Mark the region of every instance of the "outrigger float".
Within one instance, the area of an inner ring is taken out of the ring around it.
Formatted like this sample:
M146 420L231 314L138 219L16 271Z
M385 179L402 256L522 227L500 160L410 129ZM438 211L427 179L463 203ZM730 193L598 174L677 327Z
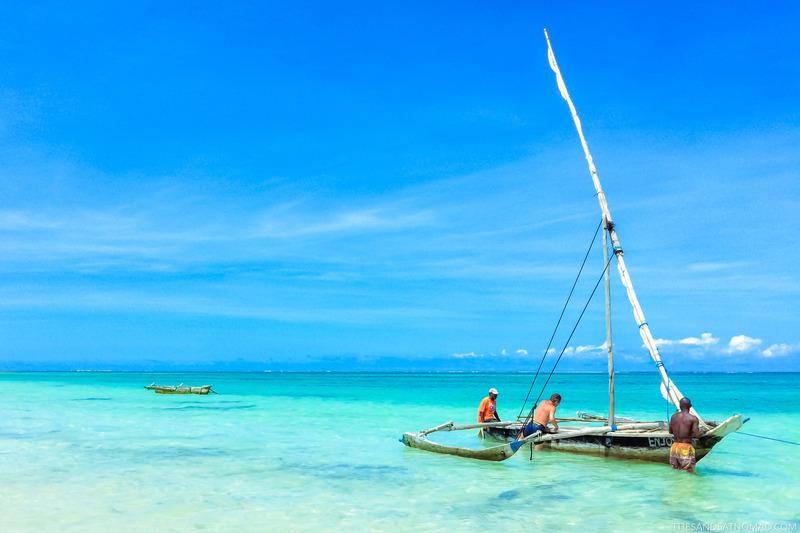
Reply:
M176 386L161 386L153 384L143 387L148 390L152 390L157 394L193 394L206 395L210 392L216 392L212 390L212 385L194 386L183 386L183 384Z
M667 463L673 439L666 421L638 421L615 416L613 346L611 334L611 310L609 264L615 258L619 275L631 306L637 328L661 379L660 391L665 400L678 408L683 395L669 376L660 355L658 347L637 297L625 261L622 247L578 115L558 66L548 33L545 28L549 64L555 74L559 92L567 103L583 149L602 214L603 242L604 269L589 298L590 302L601 280L605 280L606 320L606 347L608 354L609 399L607 416L591 415L579 412L576 418L559 419L559 430L555 433L537 432L522 438L522 428L533 419L535 409L561 357L567 349L573 334L567 340L527 416L522 416L536 380L536 376L518 416L515 421L460 425L448 422L429 429L403 434L401 441L408 446L428 451L481 460L502 461L509 458L526 445L533 449L547 448L551 450ZM701 435L693 441L698 462L727 435L739 430L743 423L741 414L735 414L721 422L706 421L692 408L691 413L698 417ZM477 450L439 444L428 439L428 435L443 431L455 431L477 429L488 446ZM535 375L538 376L545 358L553 351L548 344ZM558 328L558 323L550 341L551 345ZM565 310L572 295L571 291L564 308ZM608 240L613 253L610 259ZM562 421L577 425L561 425ZM588 300L582 311L588 307Z

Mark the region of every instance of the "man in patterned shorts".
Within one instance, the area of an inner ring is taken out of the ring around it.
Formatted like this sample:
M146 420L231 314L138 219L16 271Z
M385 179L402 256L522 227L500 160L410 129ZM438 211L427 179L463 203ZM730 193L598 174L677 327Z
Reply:
M680 411L673 415L670 421L669 429L674 438L674 442L671 447L669 460L672 468L693 472L696 464L695 450L692 444L692 438L698 437L700 433L699 428L699 419L689 411L692 406L691 401L685 397L679 401Z

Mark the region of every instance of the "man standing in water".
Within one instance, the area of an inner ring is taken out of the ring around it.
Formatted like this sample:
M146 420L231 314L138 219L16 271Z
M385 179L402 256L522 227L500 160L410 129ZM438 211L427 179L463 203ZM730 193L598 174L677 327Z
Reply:
M478 411L478 423L500 421L496 408L496 399L498 395L498 391L494 388L489 388L489 396L485 397L481 402Z
M691 401L685 397L679 401L680 410L671 417L669 429L674 438L674 442L671 447L669 460L672 468L693 472L696 465L695 450L692 444L692 438L699 436L699 419L690 412L692 406Z

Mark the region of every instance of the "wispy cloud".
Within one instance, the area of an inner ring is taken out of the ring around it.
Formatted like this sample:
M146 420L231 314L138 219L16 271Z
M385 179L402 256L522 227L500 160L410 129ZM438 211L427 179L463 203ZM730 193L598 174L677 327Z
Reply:
M736 261L738 262L701 262L689 264L686 269L693 272L718 272L732 269L747 266L747 262Z
M51 220L45 217L35 214L20 210L4 210L0 212L0 231L56 229L60 225L58 221Z
M601 356L605 357L606 351L606 342L600 344L589 344L577 346L567 346L564 350L564 355L568 358L579 358L590 359ZM458 359L492 357L525 358L530 355L528 350L524 348L519 348L512 353L504 347L499 353L483 353L472 351L455 353L451 356ZM548 357L560 353L555 348L550 348L547 352Z
M478 349L480 342L454 347L451 341L481 323L494 346L519 346L531 339L548 338L542 318L555 317L597 222L597 210L590 186L560 191L565 173L552 159L535 156L516 163L468 175L358 193L319 188L310 192L290 179L249 188L233 181L217 188L210 179L196 185L190 177L149 181L146 188L129 187L86 198L86 187L50 201L8 203L0 213L0 265L5 309L103 313L126 312L232 317L300 323L434 326L440 328L439 353L462 359L493 358L501 363L510 358L541 357L540 349ZM687 248L686 230L674 230L685 222L667 209L650 214L666 202L693 209L705 191L685 182L678 191L643 191L642 198L620 195L615 211L642 298L687 296L708 307L725 298L723 305L748 297L748 302L784 301L787 293L800 292L800 281L777 260L757 266L734 250L728 255L699 246ZM704 334L658 339L660 347L697 359L740 354L771 360L795 354L796 339L776 337L763 324L754 326L757 336ZM579 362L605 358L605 348L588 337L565 349L565 358ZM498 339L499 315L527 336ZM640 344L634 331L627 340L620 329L619 351ZM666 303L661 315L681 313L674 303ZM720 317L702 328L722 330L725 323ZM784 263L791 263L793 247L786 247ZM99 176L99 182L116 183L112 177ZM724 209L710 207L709 212L718 216ZM719 238L713 227L706 239ZM82 286L69 289L77 278ZM66 175L65 182L81 180Z
M782 357L787 356L796 352L800 349L800 345L793 345L785 343L780 343L778 344L773 344L761 351L761 355L767 358L778 357Z
M482 352L476 351L462 352L458 352L451 354L451 357L457 359L472 359L491 358L499 360L518 360L527 358L529 354L528 349L521 348L511 351L506 348L502 348L499 352Z
M310 217L303 213L297 213L294 217L284 211L279 213L272 212L262 218L256 231L255 236L267 238L292 238L336 234L359 233L371 231L393 231L428 226L434 223L436 219L434 212L430 210L407 211L382 207L346 210L330 213L315 213Z
M461 319L472 319L467 312L453 314L448 310L440 310L422 306L381 306L357 305L353 302L327 302L321 297L314 306L299 305L290 299L271 297L262 291L229 284L224 287L207 288L196 294L168 294L120 289L103 290L85 287L77 289L45 289L38 287L27 286L0 289L0 309L17 311L24 310L37 310L49 313L68 311L86 313L109 312L117 314L180 315L186 316L232 318L289 323L308 323L354 325L367 325L401 320L419 327L456 318Z

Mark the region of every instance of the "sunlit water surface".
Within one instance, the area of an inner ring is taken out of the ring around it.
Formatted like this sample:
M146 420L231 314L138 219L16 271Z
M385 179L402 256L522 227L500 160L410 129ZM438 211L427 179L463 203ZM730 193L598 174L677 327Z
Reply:
M531 375L495 374L228 373L221 374L85 373L0 373L0 531L196 531L526 531L545 528L591 531L692 530L680 528L743 523L800 531L800 447L737 434L730 436L699 464L697 476L675 471L665 465L589 457L553 452L521 453L502 463L479 462L406 448L397 440L404 431L423 429L447 421L473 423L477 406L489 386L500 388L499 413L506 418L516 416L530 384ZM798 374L686 374L673 377L704 417L719 420L737 412L751 418L742 431L800 442ZM654 374L624 374L617 377L617 412L623 415L662 420L669 414ZM548 388L565 396L559 414L566 417L578 410L602 412L606 409L606 377L598 374L556 375ZM219 395L161 396L141 388L149 384L213 384ZM448 442L480 447L475 432L443 435Z

